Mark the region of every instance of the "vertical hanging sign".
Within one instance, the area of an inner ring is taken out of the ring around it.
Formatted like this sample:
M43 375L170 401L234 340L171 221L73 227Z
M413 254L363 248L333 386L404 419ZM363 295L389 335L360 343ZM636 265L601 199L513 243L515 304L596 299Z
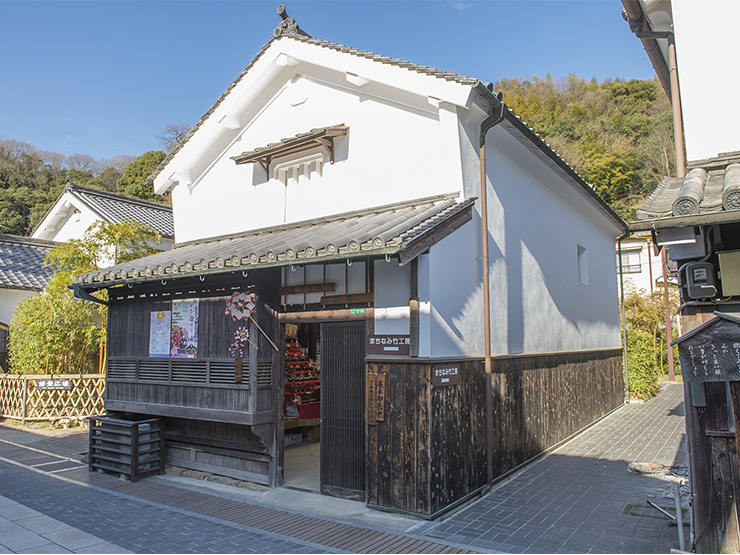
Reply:
M177 357L196 358L198 353L198 333L199 303L199 299L185 299L181 300L172 300L172 307L171 333L170 346L170 356Z
M366 394L366 401L367 419L368 425L376 425L376 397L377 375L373 373L367 373Z
M375 400L375 419L378 421L384 421L386 389L386 374L378 374L376 379Z

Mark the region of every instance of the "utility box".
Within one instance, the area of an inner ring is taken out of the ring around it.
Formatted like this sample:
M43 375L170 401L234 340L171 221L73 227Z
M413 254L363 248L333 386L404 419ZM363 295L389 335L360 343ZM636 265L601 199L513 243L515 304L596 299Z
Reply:
M692 299L697 299L714 297L717 293L716 280L714 268L712 264L707 262L695 262L687 265L686 270L687 281L686 279L688 297Z
M99 416L89 417L89 470L114 473L135 483L140 477L151 474L165 474L164 456L165 452L163 427L160 419L135 420L125 420Z

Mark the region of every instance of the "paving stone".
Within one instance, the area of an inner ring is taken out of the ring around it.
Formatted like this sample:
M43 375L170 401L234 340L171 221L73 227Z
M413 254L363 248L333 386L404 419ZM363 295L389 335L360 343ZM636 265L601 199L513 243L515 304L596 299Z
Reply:
M1 545L15 552L26 549L38 547L49 542L50 541L36 534L24 529L1 533L0 534L0 545Z
M47 543L42 545L30 548L17 551L17 553L44 554L61 554L72 553L74 552L65 549L54 543Z
M631 474L626 467L628 462L637 461L674 463L687 460L683 440L683 388L681 384L670 384L655 398L645 404L624 406L550 455L527 467L512 478L497 486L482 500L452 516L448 521L452 525L434 536L443 539L446 532L456 530L455 525L465 524L466 529L488 530L508 535L506 543L512 545L525 543L527 552L586 552L594 550L609 552L627 552L627 542L636 549L644 549L648 544L665 552L679 545L666 534L668 522L653 518L619 514L627 503L644 504L647 497L665 488L667 481ZM496 509L485 513L477 509L478 505ZM480 539L500 538L484 532ZM463 540L456 543L473 546L472 540Z

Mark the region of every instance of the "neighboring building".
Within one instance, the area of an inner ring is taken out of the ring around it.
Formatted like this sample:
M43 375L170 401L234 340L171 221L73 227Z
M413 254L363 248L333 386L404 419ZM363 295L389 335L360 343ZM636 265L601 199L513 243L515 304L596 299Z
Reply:
M740 404L740 383L727 377L740 378L734 353L729 374L717 364L740 345L736 322L740 309L740 137L736 131L740 123L740 110L736 110L734 66L737 56L735 29L740 12L740 2L667 0L654 2L623 0L631 27L641 39L676 109L679 98L686 138L687 170L682 176L664 179L637 213L640 221L629 224L632 232L651 231L659 248L668 247L669 256L678 266L677 275L681 296L680 316L683 335L680 339L684 385L692 494L693 537L688 551L734 553L740 552L740 489L737 448L740 425L737 409ZM669 47L675 43L677 67L673 67ZM677 74L679 87L668 85L670 73ZM736 333L734 341L726 342L727 333Z
M7 360L7 350L8 330L12 314L15 308L23 299L37 294L47 285L53 274L52 270L44 265L45 258L49 251L59 244L53 242L5 234L0 234L0 368L4 371L8 371Z
M174 232L172 210L169 206L98 189L69 183L39 224L32 233L30 237L61 242L82 238L86 230L97 221L103 221L111 223L120 223L128 221L135 221L152 227L161 237L161 242L154 247L163 250L170 248L174 242Z
M286 15L261 51L153 174L156 192L171 192L178 243L169 251L78 277L75 286L78 296L109 289L107 408L110 414L163 417L168 463L277 486L295 479L289 469L308 463L283 446L303 437L318 439L320 466L311 487L328 494L364 500L369 505L433 517L480 492L490 479L502 476L621 405L624 398L614 243L627 226L581 177L505 106L485 82L308 37ZM491 375L486 374L485 289L490 292ZM482 257L484 236L490 279L485 285ZM481 197L481 152L485 152L486 169Z
M636 291L643 291L647 294L653 293L657 287L662 288L663 276L660 256L656 254L650 233L635 234L621 241L621 268L625 291L632 289ZM669 274L669 283L675 283L675 278L672 282Z
M7 344L9 323L13 312L20 301L41 291L52 277L53 271L44 265L45 256L52 248L72 239L80 239L91 225L97 221L115 222L136 221L150 226L162 236L160 243L151 245L159 249L169 249L175 241L171 207L93 188L69 183L33 232L31 238L0 234L0 363L7 371Z

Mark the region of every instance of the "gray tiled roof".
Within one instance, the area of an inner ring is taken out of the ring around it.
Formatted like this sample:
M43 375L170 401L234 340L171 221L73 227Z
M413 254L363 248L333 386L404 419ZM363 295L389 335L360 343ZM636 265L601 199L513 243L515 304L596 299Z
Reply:
M21 289L39 291L47 285L54 273L52 269L44 266L45 257L52 248L59 245L59 243L6 234L0 234L0 288Z
M88 206L107 222L120 223L128 221L134 221L151 226L164 238L174 238L174 229L172 211L170 206L131 197L98 189L83 186L70 183L65 187L65 191L69 192L75 197Z
M638 209L636 215L639 220L647 220L670 217L676 217L706 214L740 209L740 152L719 154L716 158L692 162L686 176L682 178L665 177L645 203Z
M457 194L449 194L331 216L323 218L175 245L172 249L110 268L88 273L78 277L76 282L89 289L98 289L121 283L145 281L295 264L318 263L359 258L397 255L401 258L421 241L427 249L457 227L448 225L445 232L439 226L459 216L455 223L461 224L470 219L470 211L476 198L457 203Z

